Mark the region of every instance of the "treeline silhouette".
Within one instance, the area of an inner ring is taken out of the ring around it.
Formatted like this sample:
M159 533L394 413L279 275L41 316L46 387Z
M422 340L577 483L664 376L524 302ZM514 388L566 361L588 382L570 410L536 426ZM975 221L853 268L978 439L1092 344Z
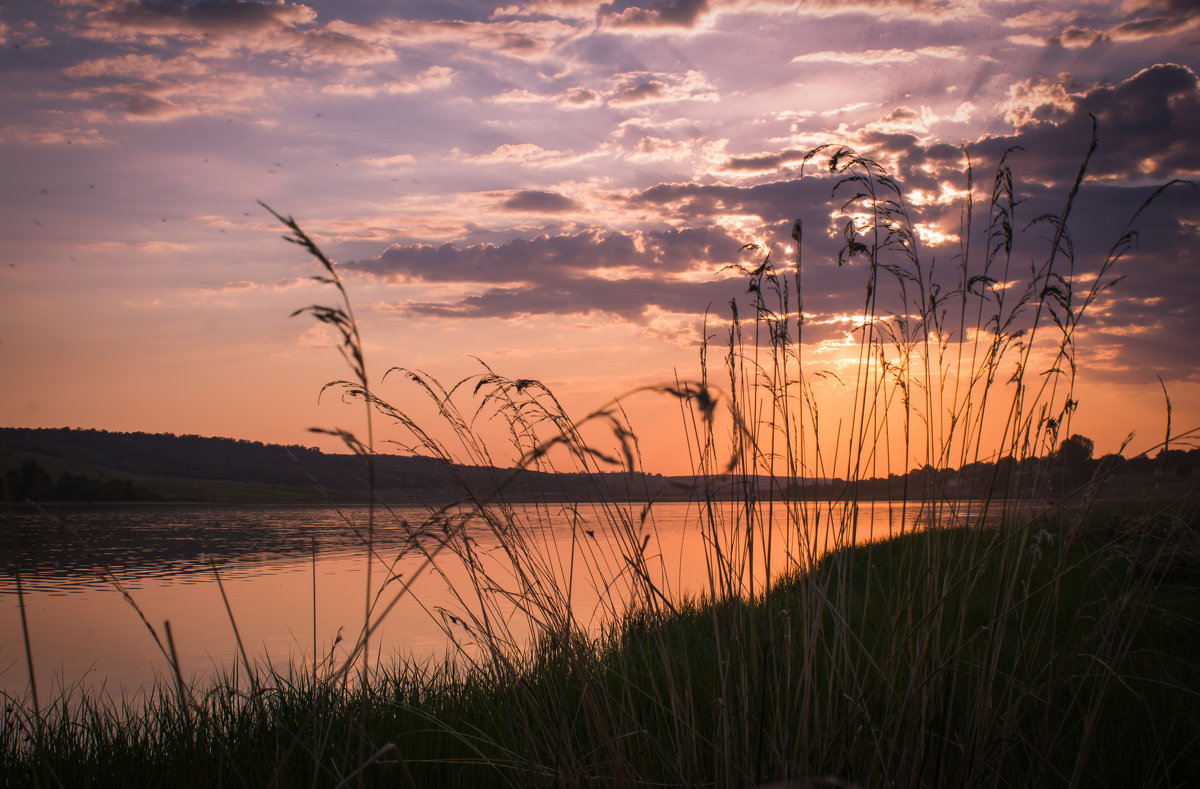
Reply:
M62 501L119 502L162 501L165 497L152 490L129 479L111 478L61 471L57 479L41 466L36 459L27 458L16 468L5 471L5 481L8 497L14 501Z
M1200 465L1200 448L1160 450L1154 457L1142 454L1127 458L1115 452L1094 458L1094 441L1080 434L1073 434L1062 441L1054 451L1045 456L1016 459L1006 456L994 462L976 462L958 468L935 468L929 465L914 469L905 474L859 480L850 485L840 479L820 481L800 481L788 487L788 495L798 498L844 498L892 500L1011 498L1015 497L1060 498L1080 494L1094 483L1101 485L1100 497L1110 499L1144 495L1150 485L1163 489L1189 482Z
M131 501L148 500L138 492L154 492L154 479L167 478L220 481L362 494L368 487L363 459L353 454L326 453L314 447L266 444L254 441L164 433L122 432L69 428L0 428L0 446L34 455L149 477L149 485L130 484ZM437 459L417 456L379 455L375 459L375 488L389 492L390 499L402 501L451 500L458 498L465 487L480 494L503 487L510 498L582 498L598 492L597 485L605 486L605 495L641 499L664 485L658 475L601 474L597 475L526 472L514 476L507 468L449 465ZM35 461L33 468L10 470L10 499L15 500L80 500L109 501L113 498L74 496L70 484L61 488Z
M7 449L151 478L149 483L63 470L56 479L32 457L7 470L5 478L12 501L150 501L164 498L154 489L157 478L197 479L358 493L368 489L362 459L352 454L325 453L313 447L276 445L238 439L65 428L0 428L0 444ZM850 485L838 478L787 480L785 494L796 499L867 499L980 498L1025 496L1068 497L1096 480L1103 481L1103 496L1113 498L1145 493L1146 485L1167 486L1189 481L1200 466L1200 449L1163 449L1153 457L1144 454L1128 458L1115 453L1093 458L1094 442L1085 436L1073 434L1047 456L973 463L958 469L915 468L906 474L859 480ZM380 454L375 460L376 486L397 501L453 500L465 489L484 494L502 487L509 499L586 499L593 495L637 499L677 499L694 497L701 488L729 498L759 495L764 485L779 483L765 478L697 478L615 472L597 475L524 472L516 475L504 468L450 465L433 458Z

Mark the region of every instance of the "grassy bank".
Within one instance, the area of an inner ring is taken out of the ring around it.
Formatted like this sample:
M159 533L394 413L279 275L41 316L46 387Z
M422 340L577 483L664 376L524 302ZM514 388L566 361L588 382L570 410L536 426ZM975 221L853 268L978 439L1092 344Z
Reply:
M165 683L144 709L123 709L104 699L57 699L38 721L10 704L2 723L3 785L128 786L333 786L355 773L367 785L745 785L831 778L857 785L1079 785L1088 786L1189 785L1200 780L1200 670L1194 657L1200 640L1200 557L1166 550L1190 524L1161 518L1138 534L1134 520L1096 516L1081 524L1049 519L1013 529L935 529L832 553L811 570L782 580L756 599L681 604L674 613L635 616L598 638L547 638L526 658L501 664L405 665L371 669L365 681L339 683L304 672L227 677L182 705L176 688Z

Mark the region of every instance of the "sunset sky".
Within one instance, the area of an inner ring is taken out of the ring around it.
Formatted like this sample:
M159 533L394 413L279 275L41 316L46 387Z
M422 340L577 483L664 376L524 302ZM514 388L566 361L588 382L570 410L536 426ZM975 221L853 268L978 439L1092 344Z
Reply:
M805 349L814 364L832 369L857 355L847 338L863 304L863 264L836 265L841 226L831 180L800 160L814 145L843 143L878 161L902 181L925 255L949 273L958 251L964 145L975 166L977 212L984 215L996 160L1010 146L1022 227L1043 212L1061 210L1097 117L1099 146L1070 223L1082 283L1155 184L1200 172L1200 7L1189 0L1055 3L862 0L600 3L577 0L529 2L148 2L126 0L6 0L0 7L0 424L202 434L311 445L310 425L359 427L357 413L317 394L322 384L345 373L329 333L293 310L334 296L306 278L319 272L256 200L294 217L343 267L376 378L392 365L422 369L448 382L479 371L476 356L507 376L542 379L578 414L636 386L697 375L703 315L721 346L730 298L745 300L745 284L727 269L745 243L773 244L782 261L793 218L805 220ZM1078 331L1080 404L1072 428L1111 453L1132 430L1138 450L1162 440L1166 419L1160 376L1171 396L1175 431L1200 425L1200 192L1177 186L1144 218L1139 246L1119 264L1127 277L1097 303ZM630 405L650 471L683 472L677 410L639 402ZM1047 229L1035 225L1016 262L1024 269L1042 256ZM403 381L389 379L379 391L402 405L417 397Z

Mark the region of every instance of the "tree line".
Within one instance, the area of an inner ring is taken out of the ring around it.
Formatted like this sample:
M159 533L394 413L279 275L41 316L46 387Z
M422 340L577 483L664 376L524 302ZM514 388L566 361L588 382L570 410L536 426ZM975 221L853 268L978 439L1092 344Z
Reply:
M166 477L216 480L309 488L316 482L328 490L364 491L366 484L361 457L325 453L315 448L186 435L106 432L101 430L0 428L0 445L47 458L63 459L109 470L92 473L62 472L56 477L31 458L6 471L4 479L10 501L152 501L164 498L154 490L153 480ZM1116 453L1094 458L1094 441L1074 433L1048 455L1017 460L1009 457L969 464L957 469L924 466L905 473L851 482L838 479L790 480L786 490L792 498L918 499L931 497L972 498L1031 496L1067 497L1095 480L1103 480L1106 496L1130 495L1152 482L1170 484L1189 479L1200 466L1200 449L1165 448L1152 457L1144 454L1128 458ZM527 472L513 477L502 468L449 466L433 458L381 454L376 460L376 487L420 499L466 486L481 491L503 484L513 499L535 498L568 499L606 493L619 498L686 499L699 480L667 482L659 475L627 474L580 475ZM117 478L115 471L151 478L149 483ZM730 496L739 495L737 481L727 480L726 490ZM743 481L752 485L768 484L766 480Z

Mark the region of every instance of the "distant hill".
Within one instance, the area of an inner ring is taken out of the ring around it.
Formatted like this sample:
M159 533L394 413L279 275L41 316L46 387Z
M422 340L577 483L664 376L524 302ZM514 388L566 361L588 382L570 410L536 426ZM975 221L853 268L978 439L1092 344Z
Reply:
M177 477L289 486L312 485L309 474L327 488L343 490L366 487L363 460L349 454L326 454L317 449L298 445L286 446L226 438L134 432L123 433L89 429L50 429L0 428L0 441L6 449L13 449L146 476ZM420 487L437 487L449 481L437 462L426 458L381 456L376 471L381 487L412 485Z
M0 440L10 484L18 484L23 463L27 478L32 464L45 473L32 472L42 495L13 496L38 500L109 500L123 489L135 500L174 500L299 501L322 498L322 490L339 499L365 496L368 488L363 460L355 455L330 453L298 445L286 446L226 438L62 428L0 428ZM508 470L488 467L449 465L432 458L378 454L375 463L375 487L393 500L418 500L432 503L461 497L464 483L478 495L493 491L503 480L508 498L589 498L603 484L610 495L639 498L664 486L663 479L645 475L611 474L589 477L585 475L527 472L512 480ZM63 490L82 491L81 495L60 495ZM79 485L78 477L92 483Z
M382 500L395 503L441 504L461 500L467 495L487 497L503 487L503 498L512 501L658 500L747 498L781 494L793 499L883 499L932 495L955 498L1001 498L1014 495L1052 498L1077 495L1095 480L1102 498L1119 499L1170 495L1195 484L1195 471L1200 468L1200 449L1162 449L1155 458L1112 455L1093 460L1091 439L1073 435L1047 457L972 463L960 469L916 468L904 475L859 481L850 486L841 479L742 477L736 474L667 478L654 474L605 473L597 474L523 472L514 476L510 469L447 464L431 457L376 455L374 485ZM310 503L365 500L369 489L362 458L297 445L285 446L226 438L62 428L0 428L4 480L13 501L178 501L246 503Z

